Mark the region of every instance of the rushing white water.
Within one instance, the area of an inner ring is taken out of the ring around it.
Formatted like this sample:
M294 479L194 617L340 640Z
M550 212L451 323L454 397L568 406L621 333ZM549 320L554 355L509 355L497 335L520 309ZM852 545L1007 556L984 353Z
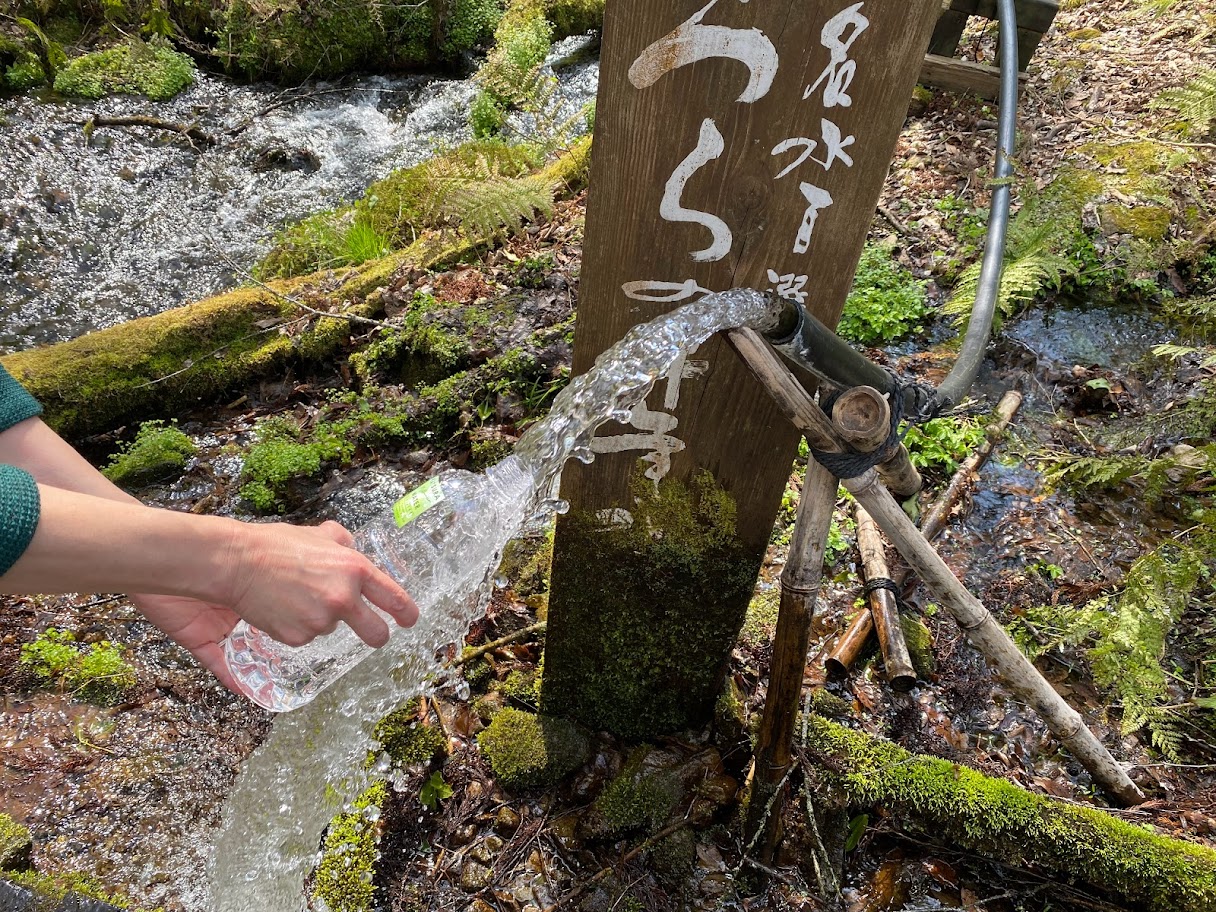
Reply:
M378 720L427 687L442 670L435 653L449 644L462 642L471 624L485 611L498 561L497 555L476 591L447 597L413 629L396 631L389 644L361 663L307 706L278 717L268 738L248 760L226 804L209 870L215 912L290 912L303 906L303 879L315 862L322 829L373 779L388 772L387 762L367 770L365 759L374 745L371 733ZM591 371L576 379L559 395L549 415L523 435L512 457L528 468L535 479L531 502L513 516L499 516L495 529L496 555L544 503L568 458L591 459L589 445L596 428L611 420L623 420L682 355L688 354L718 331L745 325L763 329L775 325L781 306L758 292L738 290L707 297L633 329L599 358ZM459 548L452 548L451 561L460 562Z
M230 289L264 255L274 234L285 225L360 195L372 181L431 156L437 148L469 139L468 107L477 90L472 80L372 77L338 84L314 83L284 92L269 86L244 86L201 73L192 87L171 101L156 103L135 96L113 96L95 102L29 94L0 98L0 352L59 341ZM212 148L194 148L174 134L142 128L97 127L89 137L81 127L90 116L149 115L169 122L194 123L223 140ZM595 97L599 62L589 61L559 74L556 112L564 118ZM586 39L574 38L554 47L553 62ZM267 167L266 151L295 162L290 167Z

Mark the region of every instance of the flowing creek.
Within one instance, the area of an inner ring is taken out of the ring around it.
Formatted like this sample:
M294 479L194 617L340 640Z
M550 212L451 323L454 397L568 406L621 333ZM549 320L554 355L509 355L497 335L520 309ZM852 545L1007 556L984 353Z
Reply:
M27 95L0 99L0 311L0 352L62 340L217 293L240 283L283 225L357 197L371 182L428 157L436 147L468 139L467 110L477 89L471 80L373 77L335 84L315 83L283 92L266 85L245 86L200 73L194 86L171 101L157 104L125 95L85 103ZM198 150L174 134L142 128L96 127L90 139L81 126L91 116L149 114L166 121L197 124L224 140L214 148ZM558 117L568 117L594 98L598 82L598 60L584 60L561 70L555 102ZM587 40L575 37L556 46L550 63L559 62ZM221 134L247 124L229 138Z

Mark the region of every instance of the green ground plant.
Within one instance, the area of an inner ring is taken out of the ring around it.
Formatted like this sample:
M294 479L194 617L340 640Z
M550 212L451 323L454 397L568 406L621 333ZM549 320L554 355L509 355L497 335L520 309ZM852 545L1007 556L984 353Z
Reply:
M984 426L977 420L961 417L945 417L935 419L909 428L904 440L913 464L919 468L939 477L947 478L956 471L961 461L984 441Z
M192 439L174 425L167 425L162 421L150 421L142 424L135 438L113 455L103 474L112 481L121 485L137 485L167 478L180 473L190 458L198 451Z
M1147 553L1131 564L1119 595L1097 598L1078 608L1065 605L1046 605L1029 609L1011 625L1015 639L1032 658L1054 649L1084 647L1095 682L1118 700L1122 710L1122 729L1127 734L1147 727L1153 744L1171 761L1180 761L1184 732L1176 723L1175 713L1160 706L1167 694L1168 676L1163 664L1167 639L1206 575L1214 541L1209 531L1184 543L1167 543Z
M1169 109L1178 112L1183 133L1195 136L1205 136L1210 133L1216 120L1216 70L1207 70L1181 87L1165 90L1154 100L1153 107Z
M96 99L111 94L142 94L154 100L165 100L173 97L193 83L195 68L190 58L176 51L163 39L155 37L149 41L133 37L119 45L73 59L60 70L54 80L54 89L62 94Z
M76 693L83 698L96 702L110 702L135 683L135 670L123 660L121 648L105 640L87 645L78 643L72 632L52 627L40 634L33 642L21 645L19 663L44 683Z
M898 341L919 329L931 313L925 299L926 283L917 279L893 258L891 248L883 244L871 244L866 246L859 262L852 289L847 299L837 330L841 337L858 344L869 345Z

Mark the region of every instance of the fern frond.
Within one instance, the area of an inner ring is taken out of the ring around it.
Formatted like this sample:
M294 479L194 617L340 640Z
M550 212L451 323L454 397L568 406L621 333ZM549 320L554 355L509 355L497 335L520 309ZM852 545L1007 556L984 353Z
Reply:
M1184 86L1163 91L1152 103L1153 107L1169 108L1177 111L1191 132L1205 135L1216 121L1216 70L1210 70L1201 74Z
M1065 280L1077 274L1079 268L1067 258L1056 253L1051 249L1054 228L1050 225L1032 225L1019 218L1011 225L1007 254L997 298L997 328L1002 320L1012 316L1041 293L1059 289ZM965 325L973 308L978 291L982 262L976 262L963 272L951 297L944 307L946 313L954 316L960 325Z
M515 229L538 212L547 215L552 213L556 187L539 175L505 176L496 163L478 155L473 161L451 160L432 168L430 194L423 204L433 222L448 222L463 228L471 235L487 236L502 228Z

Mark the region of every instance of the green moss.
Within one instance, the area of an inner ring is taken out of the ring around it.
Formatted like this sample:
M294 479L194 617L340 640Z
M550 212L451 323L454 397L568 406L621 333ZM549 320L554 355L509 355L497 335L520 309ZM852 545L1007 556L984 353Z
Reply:
M6 814L0 813L0 871L26 870L31 866L32 837L28 828L18 823Z
M470 456L470 468L474 471L483 471L490 466L497 463L513 452L514 445L510 439L496 435L491 437L474 440L471 445Z
M605 0L545 0L546 15L552 24L555 38L584 33L602 28L604 14Z
M507 546L499 572L509 580L515 593L524 598L549 592L553 556L554 538L553 528L544 535L515 539Z
M741 739L746 728L746 711L738 689L732 678L728 676L724 682L722 690L715 704L714 715L714 729L720 743L734 743Z
M123 660L121 648L105 640L87 645L77 643L74 635L69 631L51 627L43 632L33 642L22 644L19 662L43 682L72 691L84 699L102 703L113 702L135 683L135 670Z
M462 667L463 675L470 688L471 692L478 693L484 693L490 682L493 678L494 672L492 667L483 657L473 661L465 663ZM467 651L472 647L466 647Z
M735 502L706 471L684 483L669 477L656 486L639 471L633 482L632 524L606 526L591 513L561 517L553 569L553 592L562 598L550 608L542 706L545 711L567 716L595 729L607 729L625 737L644 738L708 722L720 688L725 663L742 623L758 567L758 559L736 536Z
M140 908L125 897L108 892L94 880L83 875L64 873L53 873L47 874L30 871L6 872L3 879L34 894L35 900L31 912L38 912L77 907L80 899L97 901L122 909L135 909Z
M511 672L503 682L500 689L502 694L507 697L529 706L535 707L538 701L540 677L535 669L520 670L516 669Z
M373 733L374 738L396 766L415 766L427 764L446 753L447 741L443 733L433 726L419 719L420 700L415 699L391 713L378 723Z
M121 485L136 485L175 476L181 472L189 458L196 454L197 448L191 438L174 426L167 426L161 421L152 421L143 423L134 439L113 456L103 473L110 480Z
M931 680L936 672L936 662L933 647L934 642L932 634L920 618L912 614L905 612L900 614L900 622L917 677L922 680Z
M1101 218L1109 233L1131 234L1135 239L1160 242L1165 239L1172 221L1171 209L1161 206L1128 206L1120 204L1109 204L1101 207L1100 212Z
M691 875L696 861L696 840L691 830L686 827L678 830L656 844L650 851L651 862L664 883L670 887L677 887L685 882Z
M1067 33L1068 38L1077 41L1088 41L1101 36L1103 33L1101 30L1093 28L1082 28L1071 31Z
M268 283L268 288L244 288L146 318L134 320L63 343L4 356L3 364L44 406L48 423L67 438L83 437L158 414L173 414L226 395L301 358L316 359L331 356L349 337L349 325L342 319L322 319L295 337L278 332L279 325L301 315L286 296L308 292L316 280L306 277L292 281ZM369 315L376 309L361 300L400 265L401 256L392 256L363 266L330 295L348 312Z
M743 626L740 632L740 639L742 643L753 648L759 648L771 642L775 632L780 601L780 590L775 586L757 592L749 602Z
M0 73L0 87L18 91L23 91L45 83L46 76L41 63L36 54L30 51L23 51L17 58Z
M612 780L593 804L588 822L590 831L597 837L614 838L634 832L653 833L662 827L682 797L681 781L675 771L669 768L652 768L646 763L654 750L644 744L633 751L619 774Z
M350 363L362 381L367 382L376 374L392 373L407 386L438 382L466 366L470 357L469 343L460 333L447 330L442 321L444 308L429 294L417 291L399 327L381 334L375 341L351 357Z
M194 67L191 59L175 51L164 40L157 39L147 42L133 38L120 45L73 59L56 76L53 87L62 94L93 98L100 98L109 94L142 94L154 100L165 100L173 97L193 83Z
M830 718L847 718L851 715L853 707L849 700L836 695L824 688L820 687L811 690L811 710L817 715Z
M332 912L370 912L374 907L375 889L373 877L378 854L378 827L369 811L378 810L388 799L387 783L378 781L354 800L354 812L338 815L330 824L324 840L321 860L316 869L313 881L313 896L323 901Z
M999 859L1002 863L1046 871L1102 890L1124 902L1156 912L1209 912L1216 909L1216 853L1212 849L1161 836L1148 829L1111 816L1095 808L1056 801L942 760L914 756L896 746L812 717L808 745L821 760L815 769L820 791L858 811L879 805L903 827L932 835L934 839Z
M515 790L552 785L583 764L590 754L590 739L582 728L562 719L505 708L497 713L488 727L478 735L478 744L489 761L497 779L504 788Z

